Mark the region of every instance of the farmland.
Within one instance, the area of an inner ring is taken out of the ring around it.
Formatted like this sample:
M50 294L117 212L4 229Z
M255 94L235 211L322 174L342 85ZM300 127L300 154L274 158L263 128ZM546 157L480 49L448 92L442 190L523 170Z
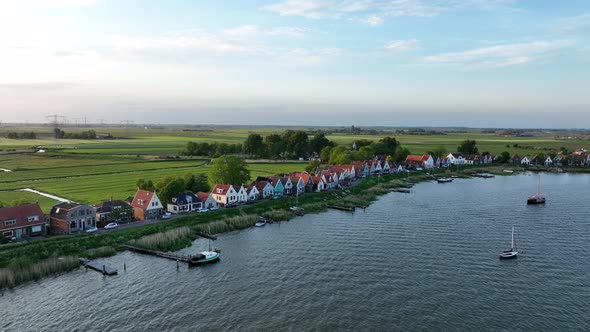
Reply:
M188 141L198 142L236 144L242 143L250 133L258 133L264 136L273 133L280 134L288 129L305 130L311 134L319 129L307 128L290 128L254 127L227 128L213 127L191 128L173 127L148 129L144 127L124 128L91 128L98 133L109 133L115 138L102 140L58 139L52 138L53 129L49 127L7 128L0 129L0 137L4 137L7 130L20 131L34 131L38 138L21 140L0 138L0 167L11 172L0 172L0 190L12 200L23 199L30 201L39 200L46 211L51 202L32 194L14 190L30 188L80 202L94 204L107 199L125 199L136 192L136 181L140 178L151 180L155 183L168 176L178 177L187 174L207 173L209 158L178 158ZM412 135L407 132L393 131L374 131L372 135L353 135L342 129L319 128L327 134L327 138L343 146L351 146L355 140L377 141L386 136L393 136L414 154L420 154L442 147L449 152L453 152L461 142L467 139L476 140L479 151L499 154L504 151L526 155L533 155L539 152L546 153L564 148L571 150L590 146L590 138L583 132L566 132L534 131L532 135L525 137L507 137L477 130L452 131L446 130L427 135ZM274 162L257 162L249 164L252 179L260 175L270 175L303 170L305 163L282 160ZM90 128L63 128L67 132L81 132Z

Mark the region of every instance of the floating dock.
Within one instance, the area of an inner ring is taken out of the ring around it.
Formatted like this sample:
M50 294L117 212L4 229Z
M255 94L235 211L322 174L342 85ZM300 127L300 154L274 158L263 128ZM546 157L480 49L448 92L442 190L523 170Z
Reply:
M89 268L99 272L103 274L104 275L113 276L111 275L116 275L118 274L118 270L107 266L104 264L84 258L80 258L81 263L87 268Z
M328 206L328 208L333 209L344 211L353 212L355 211L355 208L353 207L346 207L331 205Z
M411 192L410 189L406 188L396 188L392 189L392 192L406 193L410 193Z

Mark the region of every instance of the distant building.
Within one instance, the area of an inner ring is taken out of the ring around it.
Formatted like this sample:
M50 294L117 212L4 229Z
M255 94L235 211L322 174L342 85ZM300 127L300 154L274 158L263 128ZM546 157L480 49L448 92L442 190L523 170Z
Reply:
M114 221L126 220L133 219L133 209L130 204L124 201L118 200L109 200L96 205L95 204L96 216L96 220L100 227L104 225Z
M53 234L70 234L80 232L92 227L96 226L96 211L94 207L89 205L68 202L64 202L53 206L50 212L50 232Z

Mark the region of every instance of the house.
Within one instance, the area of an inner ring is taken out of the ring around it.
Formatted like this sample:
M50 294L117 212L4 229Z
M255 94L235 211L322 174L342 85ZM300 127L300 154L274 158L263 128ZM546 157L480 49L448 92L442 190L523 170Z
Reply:
M535 155L531 160L531 164L536 166L538 165L542 165L544 161L544 158L543 160L538 156L540 155Z
M260 193L256 186L253 184L252 184L249 186L244 188L246 192L247 196L247 202L254 202L258 200L260 196Z
M154 219L159 218L164 212L164 207L155 192L153 192L142 190L138 190L135 195L132 201L131 205L134 211L134 217L139 220L143 220Z
M210 193L218 204L224 206L228 204L233 204L238 203L239 200L238 193L234 187L235 186L229 185L217 184Z
M471 154L466 156L465 157L465 164L468 165L478 165L483 164L483 157L480 155L475 154Z
M462 154L458 153L448 153L450 154L446 156L448 157L451 165L464 165L465 163L465 158Z
M202 207L210 210L213 209L218 209L219 207L218 203L217 202L214 198L213 196L208 193L203 192L199 192L198 194L197 192L197 196L202 203Z
M96 211L94 207L89 205L69 202L63 202L52 207L49 217L50 233L55 234L68 234L77 233L96 226Z
M294 184L294 195L301 196L299 195L304 195L306 188L306 184L301 176L290 176L290 182Z
M415 155L409 155L407 156L405 161L404 162L408 167L415 168L432 169L434 166L434 161L431 155L427 154L425 154L421 156Z
M172 198L170 203L167 204L167 211L175 214L182 213L186 213L200 210L202 207L202 202L194 193L190 192L183 192L178 194Z
M244 186L240 186L232 185L233 189L237 194L237 202L235 203L246 203L248 200L248 194L245 187Z
M544 163L543 161L544 166L549 166L553 165L553 161L550 156L547 156L544 161Z
M326 190L326 185L322 178L319 176L312 176L312 180L314 184L313 190L314 192L318 192Z
M327 171L323 171L321 175L320 176L322 180L325 184L325 188L328 189L335 189L338 185L338 180L334 178L333 174L331 172Z
M523 158L522 156L521 162L520 164L524 166L526 166L530 165L531 161L531 160L528 156L524 156Z
M268 177L268 182L273 186L274 190L273 197L280 198L278 197L283 197L285 194L284 186L282 181L280 181L280 178L276 177Z
M389 174L391 172L391 168L389 162L386 160L384 159L379 161L381 165L383 175L384 174Z
M291 176L301 177L305 185L305 191L308 192L312 192L313 190L314 183L313 182L312 177L309 173L305 172L293 172L295 173L291 173Z
M118 200L109 200L95 205L96 219L98 226L103 226L111 222L122 220L126 220L133 219L133 209L130 204L124 201Z
M264 199L272 197L274 193L274 188L268 181L260 180L261 181L256 181L252 182L252 186L253 184L259 192L259 197L260 199Z
M522 160L520 156L516 154L512 155L511 159L511 163L514 165L521 165L521 160Z
M7 239L18 239L36 236L46 235L47 231L46 218L39 205L36 203L12 207L0 208L0 231L3 237Z
M437 158L435 162L435 167L448 167L451 165L450 160L448 157L444 157L442 156Z
M281 181L284 189L284 195L292 195L294 194L294 190L293 188L294 186L289 177L281 177L280 176L279 181Z

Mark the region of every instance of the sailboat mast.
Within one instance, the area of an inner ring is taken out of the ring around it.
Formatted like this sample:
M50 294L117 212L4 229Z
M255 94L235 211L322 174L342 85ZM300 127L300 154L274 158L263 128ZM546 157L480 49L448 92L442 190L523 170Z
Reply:
M514 248L514 225L512 228L511 246L512 251Z
M537 194L540 195L540 173L538 176L538 190Z

